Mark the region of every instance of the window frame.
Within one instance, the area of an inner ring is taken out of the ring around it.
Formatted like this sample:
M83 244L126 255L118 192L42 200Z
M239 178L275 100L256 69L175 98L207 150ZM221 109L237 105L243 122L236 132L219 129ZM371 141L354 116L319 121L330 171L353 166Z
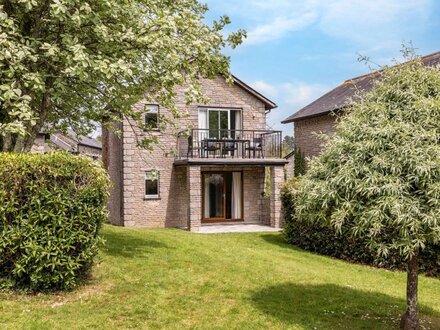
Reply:
M145 104L144 107L143 115L143 119L144 131L148 131L147 126L146 120L147 118L147 114L156 114L156 127L152 127L151 131L160 131L159 125L160 121L160 108L159 104ZM153 106L155 109L155 111L152 111Z
M235 112L239 111L240 115L239 123L235 122L235 128L232 130L244 130L243 126L243 108L227 107L210 107L204 106L198 108L198 124L197 128L200 129L204 129L208 131L209 131L209 118L210 112L217 111L227 111L228 115L228 131L231 131L233 114L234 114L234 122L235 120ZM206 118L203 125L205 128L200 127L200 112L205 112L205 118ZM237 129L237 123L238 125L239 129ZM217 129L220 130L220 127Z
M147 200L155 200L160 199L160 171L156 170L147 170L146 172L145 170L144 181L144 199ZM153 182L152 180L148 180L147 175L152 172L156 172L157 174L156 182L157 186L157 194L147 194L147 180Z

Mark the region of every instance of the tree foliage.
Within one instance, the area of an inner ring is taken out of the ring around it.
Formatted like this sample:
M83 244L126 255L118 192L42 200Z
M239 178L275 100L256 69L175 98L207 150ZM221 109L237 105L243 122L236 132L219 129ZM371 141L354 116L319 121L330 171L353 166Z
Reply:
M295 150L294 157L294 176L297 177L304 175L304 174L306 171L306 162L305 155L301 150L300 148L295 145L294 152Z
M18 151L29 150L36 134L45 123L56 129L72 128L78 133L86 133L93 128L93 122L107 123L125 116L139 119L132 109L134 103L147 95L171 109L176 117L180 115L173 105L175 86L184 84L188 86L186 94L188 102L203 101L198 78L202 77L213 78L219 74L228 75L229 59L220 52L227 45L234 47L241 42L244 32L239 31L224 38L222 30L230 22L228 17L222 17L211 26L202 22L208 7L194 0L1 0L0 5L0 111L0 149Z
M295 147L294 138L294 137L287 135L285 135L282 142L282 151L283 155L286 155L293 151Z
M347 111L344 117L337 126L335 136L329 139L322 154L311 162L298 198L297 215L301 218L328 223L339 231L355 236L369 238L370 246L385 257L391 249L397 249L404 256L409 258L425 247L428 242L438 243L440 236L440 70L436 67L425 67L420 60L416 59L402 65L385 69L376 81L374 90L361 97Z
M416 58L406 63L376 73L375 85L372 91L358 97L337 125L336 134L327 141L325 151L311 162L298 195L296 214L298 219L326 224L332 227L340 234L359 238L368 242L368 246L380 256L387 257L396 251L407 260L407 311L402 317L402 329L419 329L417 306L419 259L420 253L429 243L438 244L440 240L440 67L426 67L421 60Z
M407 262L404 257L400 255L398 250L392 250L387 256L379 255L374 251L368 248L368 239L362 239L348 235L341 235L334 228L330 227L325 223L317 222L302 221L296 216L297 198L297 191L301 185L301 178L292 177L281 186L281 196L282 206L284 213L284 222L283 231L286 241L302 249L323 255L329 256L350 262L395 270L405 270ZM440 277L440 244L434 245L429 243L424 250L420 252L419 259L420 271L429 276Z

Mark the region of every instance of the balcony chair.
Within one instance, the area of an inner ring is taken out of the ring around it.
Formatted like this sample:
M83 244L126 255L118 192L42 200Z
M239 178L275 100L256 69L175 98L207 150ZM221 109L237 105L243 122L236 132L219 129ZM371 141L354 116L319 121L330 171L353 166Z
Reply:
M251 151L254 159L257 153L259 157L260 158L264 158L263 145L263 141L261 137L257 137L259 138L253 138L249 145L244 149L247 151L248 151L248 157L251 158Z
M220 148L216 142L212 142L204 140L202 142L202 158L206 157L209 158L209 152L214 152L214 159L216 151L220 150Z
M232 154L232 158L234 158L235 152L238 148L237 143L233 142L226 142L228 141L224 142L222 150L222 157L225 158L228 153L231 152Z

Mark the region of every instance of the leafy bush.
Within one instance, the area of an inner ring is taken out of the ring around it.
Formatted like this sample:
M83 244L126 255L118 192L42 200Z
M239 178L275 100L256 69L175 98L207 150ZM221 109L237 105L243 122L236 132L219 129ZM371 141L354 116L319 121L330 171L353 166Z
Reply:
M296 177L300 176L304 174L306 170L306 165L305 156L301 149L295 145L294 164L294 176Z
M107 216L105 207L108 197L109 181L105 171L98 163L86 158L63 153L54 153L41 155L31 154L16 154L0 153L0 282L6 282L16 288L31 290L63 290L73 288L89 272L97 254L100 239L98 232Z
M330 256L351 262L361 263L384 268L406 270L406 260L396 252L392 253L386 258L377 254L368 248L368 243L366 240L354 239L351 235L337 234L336 230L319 222L301 221L295 215L295 210L296 194L302 182L297 178L293 178L283 185L281 192L285 223L284 230L285 237L288 242L303 249L320 254ZM428 275L433 276L440 277L440 245L430 245L421 253L420 260L420 269Z

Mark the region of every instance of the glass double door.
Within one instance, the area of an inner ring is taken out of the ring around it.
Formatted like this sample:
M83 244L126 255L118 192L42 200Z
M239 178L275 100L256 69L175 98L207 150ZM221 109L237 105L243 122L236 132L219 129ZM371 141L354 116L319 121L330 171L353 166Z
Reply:
M226 110L208 110L208 120L209 138L215 138L217 139L227 137L229 132L228 131L230 128L230 111Z
M203 192L202 205L203 203L203 222L217 222L240 221L243 219L242 198L242 172L209 172L202 174Z
M240 130L242 126L241 119L241 110L221 109L200 109L199 112L198 124L198 128L204 131L200 132L204 138L210 138L215 139L229 137L234 136L236 130Z

